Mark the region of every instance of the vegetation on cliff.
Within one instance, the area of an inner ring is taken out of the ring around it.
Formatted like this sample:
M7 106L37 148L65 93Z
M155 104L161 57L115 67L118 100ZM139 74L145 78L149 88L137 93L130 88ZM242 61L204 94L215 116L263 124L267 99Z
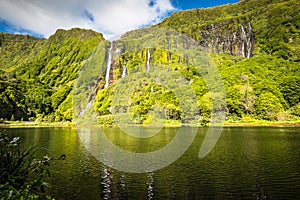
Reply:
M59 30L48 39L38 39L28 36L13 35L0 33L0 118L12 119L57 121L73 119L72 107L74 82L78 76L75 94L75 116L84 115L89 108L95 109L99 120L103 124L113 124L113 115L112 105L118 92L117 84L127 76L131 84L127 89L137 88L130 95L130 114L135 124L150 123L153 110L159 115L170 121L184 121L184 117L178 96L169 88L162 84L154 81L149 81L149 67L157 65L164 66L155 73L162 73L179 72L190 85L196 95L199 114L203 125L208 122L211 116L212 107L211 96L217 95L214 91L210 91L203 77L203 73L199 73L191 58L174 51L169 50L181 45L188 50L192 46L198 46L204 49L221 74L226 94L226 106L227 120L234 121L269 120L292 121L300 118L300 73L299 69L300 45L300 22L299 18L300 4L298 0L244 0L234 4L204 9L196 9L174 13L160 23L150 28L170 30L177 33L171 36L165 33L159 40L163 40L165 47L148 45L138 49L126 49L126 44L136 45L145 44L150 40L151 34L146 33L148 28L129 32L123 35L121 39L111 44L103 39L102 35L93 31L74 29L69 31ZM112 56L110 65L108 68L109 51Z
M192 46L202 46L220 71L226 92L226 104L227 120L250 122L256 120L286 121L299 119L300 95L299 47L300 22L299 17L300 5L298 1L268 0L259 1L251 0L228 5L205 9L196 9L175 13L158 24L152 27L160 37L157 41L164 40L164 48L154 45L150 49L146 47L129 52L123 52L121 47L115 47L115 61L112 67L115 81L122 78L120 75L125 65L129 75L133 75L138 71L146 75L148 55L152 54L150 60L152 65L157 64L165 66L165 71L161 72L166 74L171 70L179 71L190 83L197 97L199 109L203 123L208 122L212 112L211 100L212 92L208 90L206 83L201 74L196 69L191 58L174 52L170 53L170 49L177 48L180 44L188 50ZM167 88L157 83L149 81L140 85L140 89L132 94L131 104L134 108L131 113L137 123L148 123L154 104L159 105L163 111L165 119L182 120L181 108L175 94ZM109 89L100 90L96 99L96 109L100 115L107 115L107 122L111 117L111 100L116 92L113 84ZM128 32L123 35L119 43L124 43L135 39L137 44L149 41L150 34L148 28ZM172 35L160 35L160 28L179 32ZM132 81L132 86L137 85L139 81ZM102 116L101 121L106 118Z
M64 30L59 30L48 39L39 39L21 35L13 35L5 33L0 33L0 111L1 109L0 118L16 120L40 120L51 121L72 120L72 90L78 71L93 52L100 42L104 41L102 34L89 30L73 29L68 31Z

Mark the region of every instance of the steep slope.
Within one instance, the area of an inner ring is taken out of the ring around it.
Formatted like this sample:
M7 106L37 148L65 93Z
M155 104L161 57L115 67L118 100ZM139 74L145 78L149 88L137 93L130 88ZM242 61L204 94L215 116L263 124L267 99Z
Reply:
M156 26L171 28L184 33L199 41L201 45L209 46L215 49L220 49L220 52L224 51L232 55L242 55L241 53L229 51L229 48L233 49L235 48L240 50L244 46L236 44L246 42L253 39L252 43L255 43L255 53L265 53L292 60L299 61L299 45L300 40L299 29L300 26L299 17L300 2L296 0L244 0L238 3L230 5L226 5L205 9L195 9L172 14L171 16ZM253 30L253 36L251 33ZM253 29L252 31L248 29Z
M228 121L275 120L283 121L300 119L300 72L299 68L300 44L300 4L298 0L244 0L234 4L204 9L196 9L175 13L158 24L147 28L131 31L123 35L120 40L111 43L104 40L101 34L90 30L74 29L68 31L59 30L48 39L38 39L33 37L0 33L0 118L13 119L59 121L64 120L73 121L72 105L76 111L75 116L83 116L94 108L101 124L110 124L114 122L112 114L117 113L130 116L130 123L139 124L150 123L153 118L164 119L168 123L186 122L199 117L201 125L210 121L213 103L211 97L218 96L217 85L209 86L215 82L209 75L212 68L216 66L222 78L226 93L226 112ZM190 98L179 91L185 91L188 87L192 89L196 99ZM195 61L195 56L204 56L200 63ZM193 108L190 113L183 112L183 108ZM125 88L120 87L120 83L127 83ZM191 100L196 102L196 107ZM224 106L217 109L223 110Z
M13 119L23 120L34 119L55 121L66 120L72 120L72 90L76 76L78 71L95 49L104 39L102 34L89 30L84 30L75 28L70 30L59 30L47 39L39 39L28 36L20 35L13 35L5 33L0 33L0 78L1 84L0 93L1 109L0 118Z
M167 73L171 70L177 70L189 81L197 96L199 107L203 122L209 121L211 110L210 96L213 95L189 58L185 55L180 55L169 50L181 45L188 49L192 42L196 46L203 47L214 61L222 76L227 96L226 99L227 119L235 121L243 120L248 121L257 119L276 120L295 120L300 114L300 72L299 68L300 44L300 3L296 0L245 0L235 4L219 6L205 9L196 9L174 13L160 23L151 27L128 32L121 37L121 41L117 41L113 50L115 53L110 73L115 75L111 83L123 78L122 73L125 68L127 76L141 71L146 77L150 65L160 64L165 66L165 70L159 73ZM147 123L151 117L149 112L156 103L164 110L164 118L175 120L182 120L181 108L175 94L162 85L157 83L147 81L139 90L132 94L131 104L134 108L131 113L136 123ZM107 115L107 118L101 116L101 120L104 124L109 118L113 98L116 93L114 83L107 89L100 90L96 100L96 109L100 115ZM123 49L122 45L127 44L131 40L143 48L133 50ZM157 44L140 45L149 41L158 36ZM133 80L130 87L137 87L138 83ZM160 29L164 29L166 33L161 34ZM167 35L173 32L178 32L171 35ZM192 38L192 41L186 37Z

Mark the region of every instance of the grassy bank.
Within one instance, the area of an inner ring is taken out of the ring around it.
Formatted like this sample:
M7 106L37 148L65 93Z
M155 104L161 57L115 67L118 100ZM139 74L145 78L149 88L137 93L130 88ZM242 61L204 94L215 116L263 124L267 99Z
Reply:
M242 126L246 127L257 126L288 127L300 127L300 120L294 121L277 121L257 120L253 120L249 121L225 121L224 126L225 127L242 127ZM53 127L75 127L75 124L72 122L42 122L20 121L0 121L0 127ZM179 121L175 121L177 122L163 124L166 127L179 127L182 125ZM106 125L102 125L98 124L101 126L108 127L118 127L118 125L114 124ZM151 126L153 125L145 124L142 124L138 125L135 126ZM209 124L202 125L200 123L198 127L209 126Z
M296 127L300 126L300 121L272 121L256 120L258 121L244 122L237 122L239 121L233 122L227 122L227 120L224 124L224 126L228 127L245 126L270 126L275 127L273 126L284 127Z
M73 127L74 125L74 123L70 122L43 122L25 121L0 121L0 128L1 126L6 127Z

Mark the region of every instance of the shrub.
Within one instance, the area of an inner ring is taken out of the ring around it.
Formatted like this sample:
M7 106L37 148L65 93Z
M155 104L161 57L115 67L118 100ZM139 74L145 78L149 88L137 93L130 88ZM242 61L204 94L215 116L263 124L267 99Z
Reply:
M256 111L258 116L262 119L271 120L275 120L280 112L283 111L283 107L279 100L273 93L269 92L265 92L260 95L255 103Z
M98 121L99 124L107 126L105 125L113 125L115 123L114 118L114 116L112 115L102 115L104 116L99 116L97 117Z
M34 153L37 149L33 147L23 151L20 150L20 137L15 137L11 140L7 135L0 133L0 195L1 199L46 199L52 199L46 195L46 188L48 187L48 183L44 181L46 175L51 176L48 169L49 161L53 159L52 157L44 156L43 160L38 160L34 158ZM64 156L60 157L64 159Z

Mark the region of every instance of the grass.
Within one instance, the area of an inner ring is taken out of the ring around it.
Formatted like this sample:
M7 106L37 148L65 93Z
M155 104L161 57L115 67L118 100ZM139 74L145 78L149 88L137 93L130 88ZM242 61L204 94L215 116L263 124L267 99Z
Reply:
M25 121L0 121L0 126L11 127L73 127L74 125L74 123L72 122L43 122Z
M274 121L258 120L254 120L250 122L237 121L235 122L229 121L231 122L225 121L224 127L225 126L229 127L238 126L272 126L289 127L293 127L300 126L300 120L294 121Z
M259 126L269 126L276 127L274 126L283 127L300 127L300 120L296 121L272 121L260 120L257 120L249 122L238 121L234 122L230 121L225 121L224 125L222 126L227 127L239 127L246 126L244 127ZM52 127L75 127L75 124L72 122L41 122L37 123L35 122L31 122L7 121L3 122L3 120L0 124L0 127ZM168 123L164 124L164 127L179 127L182 125L179 121L178 123ZM119 126L115 124L107 125L103 125L99 124L100 126L107 127L117 127ZM151 126L146 124L145 124L142 124L138 125L133 125L136 126ZM207 124L203 126L209 126L209 124ZM204 125L199 125L197 126L201 127Z

